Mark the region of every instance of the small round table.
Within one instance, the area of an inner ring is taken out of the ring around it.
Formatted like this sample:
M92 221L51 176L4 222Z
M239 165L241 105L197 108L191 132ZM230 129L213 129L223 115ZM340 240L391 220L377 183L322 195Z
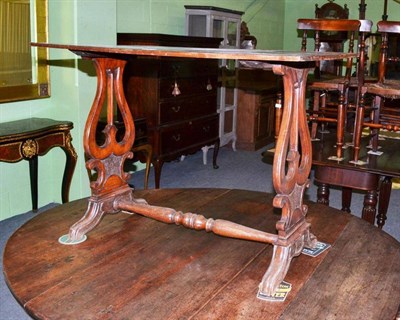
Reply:
M18 229L8 241L4 254L4 273L10 289L29 314L39 319L275 319L394 319L399 306L400 296L400 243L381 230L354 216L319 204L309 203L307 219L312 225L312 231L320 241L331 244L331 248L314 258L303 254L293 259L285 280L293 286L284 302L263 301L256 297L258 285L271 260L272 246L267 244L221 237L209 233L190 230L180 226L164 224L139 215L129 215L123 212L105 216L99 225L89 233L86 241L78 245L60 245L57 238L68 232L70 226L82 216L88 201L83 199L61 205L37 216ZM273 196L262 192L224 189L162 189L158 190L135 191L135 197L145 198L149 203L202 214L207 217L222 218L272 233L280 216L271 205Z

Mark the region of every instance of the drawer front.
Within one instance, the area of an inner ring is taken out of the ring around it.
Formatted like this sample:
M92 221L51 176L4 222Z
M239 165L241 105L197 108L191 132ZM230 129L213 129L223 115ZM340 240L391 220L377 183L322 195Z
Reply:
M219 120L217 115L214 116L210 118L202 119L193 122L191 133L191 137L194 142L193 144L196 143L205 142L207 141L218 137Z
M167 102L163 102L159 104L160 112L160 124L166 124L177 121L188 120L194 118L211 114L216 113L217 107L217 98L216 94L209 94L207 95L183 99L181 98L171 100Z
M201 95L215 93L216 95L217 89L217 78L214 76L195 76L195 78L176 78L176 82L180 92L180 94L175 96L173 94L175 83L175 78L169 78L159 79L159 86L160 90L159 95L160 99L164 99L183 98L196 95Z
M185 147L189 146L191 142L190 131L191 124L187 122L187 124L162 129L160 133L161 147L161 154L166 154L174 152L178 150L184 149Z
M161 153L164 154L172 153L196 145L200 145L218 137L218 116L216 115L210 117L188 122L180 125L161 129L160 136L161 134Z
M9 162L17 162L23 159L23 156L21 152L21 146L23 143L23 141L16 141L18 142L13 142L5 144L0 145L0 161Z
M162 59L160 62L160 78L180 78L184 77L188 78L192 78L195 76L203 76L207 75L212 76L217 76L218 72L218 60L212 60L208 59L200 60L198 59L194 60L186 59L182 60L172 59Z

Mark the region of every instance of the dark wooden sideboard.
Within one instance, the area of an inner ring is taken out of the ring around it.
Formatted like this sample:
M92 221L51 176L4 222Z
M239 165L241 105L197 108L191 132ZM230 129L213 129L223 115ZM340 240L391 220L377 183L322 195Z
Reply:
M165 161L171 161L188 154L196 152L206 145L215 145L213 159L213 166L217 167L216 162L219 146L219 136L218 131L219 123L217 111L218 60L153 57L136 57L128 62L124 75L124 86L127 102L135 119L145 119L147 127L148 143L152 144L153 152L152 162L155 174L155 187L159 188L162 167ZM218 48L222 38L194 37L158 34L117 33L117 45L146 45L213 48Z

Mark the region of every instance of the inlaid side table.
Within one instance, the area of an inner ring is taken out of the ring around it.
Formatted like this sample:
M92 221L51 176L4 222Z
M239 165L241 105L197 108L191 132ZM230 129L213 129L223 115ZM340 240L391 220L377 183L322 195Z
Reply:
M30 183L31 187L32 207L33 211L37 211L38 205L38 157L44 155L50 150L55 147L59 147L63 149L66 155L66 163L63 177L61 194L63 203L69 202L69 191L73 175L77 160L77 155L72 143L72 138L70 132L73 127L73 123L68 121L60 121L44 118L30 118L10 122L0 123L0 161L14 163L24 160L29 160Z

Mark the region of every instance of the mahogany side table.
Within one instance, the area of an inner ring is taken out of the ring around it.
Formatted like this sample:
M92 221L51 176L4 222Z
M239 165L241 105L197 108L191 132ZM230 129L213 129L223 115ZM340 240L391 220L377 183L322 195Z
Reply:
M63 177L61 194L63 203L68 202L70 186L77 160L77 155L72 143L72 139L70 131L73 127L73 123L68 121L61 121L45 118L30 118L10 122L0 123L0 161L14 163L24 160L28 160L29 164L32 207L33 211L37 211L38 203L38 156L43 156L50 150L55 147L59 147L63 149L66 155L66 164Z

